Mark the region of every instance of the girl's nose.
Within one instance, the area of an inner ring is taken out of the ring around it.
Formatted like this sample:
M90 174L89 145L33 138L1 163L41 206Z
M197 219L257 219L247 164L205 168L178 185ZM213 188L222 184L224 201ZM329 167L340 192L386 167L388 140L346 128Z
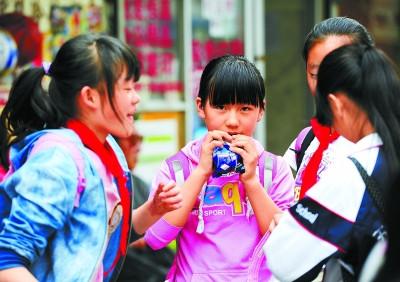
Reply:
M137 104L139 103L141 99L137 92L135 91L133 95L132 96L132 103L136 105Z
M228 113L228 117L226 123L227 126L230 127L234 127L238 126L239 122L238 119L238 115L235 110L234 112L233 110Z

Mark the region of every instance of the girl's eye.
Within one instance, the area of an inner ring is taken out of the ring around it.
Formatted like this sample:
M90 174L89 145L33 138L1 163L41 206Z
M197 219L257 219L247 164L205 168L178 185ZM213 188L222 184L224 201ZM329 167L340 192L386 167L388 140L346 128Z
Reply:
M247 105L240 108L242 109L240 110L245 111L250 111L254 109L256 107L252 105Z
M224 109L224 105L215 105L214 108L216 109L223 110Z

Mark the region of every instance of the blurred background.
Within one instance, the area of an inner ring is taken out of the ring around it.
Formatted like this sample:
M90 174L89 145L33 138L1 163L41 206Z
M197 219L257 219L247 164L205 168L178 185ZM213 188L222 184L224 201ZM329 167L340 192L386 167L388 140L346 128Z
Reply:
M399 65L400 59L400 0L186 0L0 0L0 106L6 102L11 83L20 70L28 66L50 62L61 44L71 37L85 32L103 32L122 39L136 51L142 64L142 76L137 86L142 101L138 111L136 124L139 132L143 135L143 145L136 172L149 182L161 161L179 149L187 141L203 135L205 130L194 109L194 99L202 69L211 58L227 53L244 55L257 65L265 79L267 92L267 114L257 129L256 136L272 153L283 154L300 129L307 125L314 111L312 98L307 89L304 64L301 53L305 36L315 23L332 16L348 16L356 19L366 26L376 41L376 45L382 49Z

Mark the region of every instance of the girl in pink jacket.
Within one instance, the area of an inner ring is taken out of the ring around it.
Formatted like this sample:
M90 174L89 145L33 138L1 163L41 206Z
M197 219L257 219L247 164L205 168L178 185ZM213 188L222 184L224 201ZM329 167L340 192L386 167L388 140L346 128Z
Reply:
M183 203L181 208L168 213L148 230L145 236L147 243L154 249L162 248L175 239L177 240L177 254L172 268L167 278L171 281L268 281L270 276L261 247L269 235L267 231L274 214L289 207L292 203L294 182L290 168L282 158L265 151L261 144L252 137L258 121L263 117L265 106L265 95L264 82L257 68L244 57L228 55L211 60L205 68L201 78L198 97L196 103L199 116L204 120L208 132L203 138L189 142L178 154L166 160L163 164L153 183L153 191L162 183L175 181L182 187ZM216 174L213 162L213 153L215 149L227 144L233 155L238 157L238 162L244 164L244 172L233 169L221 174Z

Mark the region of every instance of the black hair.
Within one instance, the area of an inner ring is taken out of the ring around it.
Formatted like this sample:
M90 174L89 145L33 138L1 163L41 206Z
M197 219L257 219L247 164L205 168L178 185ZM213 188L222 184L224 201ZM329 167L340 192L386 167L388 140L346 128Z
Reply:
M325 57L320 66L318 75L316 101L316 117L321 124L332 126L332 112L329 106L328 99L329 94L341 91L364 110L375 129L382 139L384 156L388 162L389 173L395 172L399 169L400 151L400 83L398 73L394 65L382 51L374 47L357 44L353 45L343 46L333 51Z
M213 59L207 64L201 76L198 96L201 100L202 108L206 105L208 99L211 106L216 106L230 104L246 104L253 105L257 107L264 108L265 89L264 81L259 71L255 65L242 56L232 55L225 55Z
M399 203L400 199L400 172L398 172L394 179L392 183L389 187L386 199L386 211L384 216L387 230L388 236L387 248L384 257L384 262L381 268L378 272L378 274L373 281L377 282L384 281L391 282L400 281L400 272L398 268L398 263L400 260L400 229L398 226L398 219L400 215L400 207Z
M121 41L108 35L98 34L84 34L73 38L64 43L57 53L47 73L45 69L36 67L25 70L14 82L11 88L8 100L2 112L0 120L0 134L1 164L8 169L8 150L11 145L18 142L31 133L46 128L58 128L65 125L67 120L77 116L76 98L83 87L87 86L95 88L102 94L107 94L113 110L116 112L113 102L115 84L125 69L127 75L126 80L133 79L138 80L140 76L139 62L130 47ZM42 80L45 74L51 77L47 92L42 86Z
M355 20L347 17L333 17L324 20L316 24L312 29L306 36L305 41L303 48L302 54L305 61L307 62L309 50L313 47L315 43L320 41L324 39L329 36L335 35L340 36L347 36L351 39L352 43L357 43L372 46L375 44L371 36L367 30L362 24Z

